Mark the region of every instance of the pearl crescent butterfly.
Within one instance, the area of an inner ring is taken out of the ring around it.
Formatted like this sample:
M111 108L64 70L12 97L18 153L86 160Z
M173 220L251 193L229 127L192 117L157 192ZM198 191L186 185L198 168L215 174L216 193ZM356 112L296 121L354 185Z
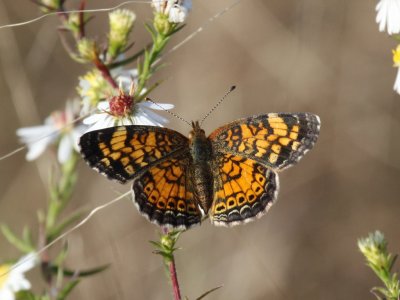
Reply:
M208 216L213 224L220 226L231 226L245 223L260 217L269 209L276 200L279 187L278 172L298 162L314 145L319 135L320 123L319 117L310 113L271 113L237 120L217 129L207 137L198 122L194 122L188 138L177 132L167 128L134 125L108 128L89 132L83 135L80 140L81 153L90 166L109 178L122 183L132 180L133 199L140 213L152 222L162 226L179 229L186 229L201 223L203 217Z

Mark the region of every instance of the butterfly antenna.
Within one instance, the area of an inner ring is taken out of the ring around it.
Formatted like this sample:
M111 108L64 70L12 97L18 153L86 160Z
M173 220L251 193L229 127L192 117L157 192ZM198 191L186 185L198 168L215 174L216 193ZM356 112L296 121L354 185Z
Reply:
M152 103L163 110L171 115L176 118L184 122L190 126L191 127L192 127L191 123L179 116L169 110L166 109L157 103L152 100L153 99L147 98L144 100L148 101Z
M210 111L206 114L202 120L201 119L200 126L201 126L207 117L212 114L212 113L225 99L230 93L236 89L236 86L232 86L228 92L220 99Z

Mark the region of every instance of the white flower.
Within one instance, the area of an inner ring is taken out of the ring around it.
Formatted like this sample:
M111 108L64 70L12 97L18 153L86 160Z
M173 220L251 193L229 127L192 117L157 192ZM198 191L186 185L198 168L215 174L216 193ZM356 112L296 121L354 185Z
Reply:
M152 4L156 12L161 13L168 16L169 22L174 23L181 23L185 21L188 14L192 7L192 0L166 0L162 1L158 0L152 0Z
M36 254L32 253L21 258L15 265L7 264L0 265L0 300L14 300L16 292L23 290L30 290L31 286L30 282L25 278L24 273L32 269L38 262L38 258Z
M387 26L387 32L391 35L400 33L400 0L380 0L376 7L377 14L376 21L379 25L379 30L383 32Z
M126 114L122 116L116 116L111 113L110 109L110 105L108 101L103 101L98 104L99 113L91 115L83 120L83 123L92 126L86 131L91 131L115 126L128 125L142 125L161 126L169 121L167 119L161 116L151 110L163 110L172 109L174 106L171 104L167 104L157 103L157 105L149 102L142 102L134 104L133 114Z
M59 140L57 157L60 163L64 163L69 160L74 150L78 151L78 140L85 130L85 126L82 124L72 124L79 113L79 101L68 101L66 105L65 111L58 111L54 112L48 117L46 119L43 125L21 128L17 130L17 134L22 142L26 144L28 148L26 159L29 161L36 159L42 154L49 145L57 143Z

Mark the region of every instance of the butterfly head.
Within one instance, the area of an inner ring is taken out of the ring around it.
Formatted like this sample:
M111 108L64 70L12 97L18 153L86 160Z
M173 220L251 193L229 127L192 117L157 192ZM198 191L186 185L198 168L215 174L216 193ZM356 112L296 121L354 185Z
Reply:
M205 132L200 126L199 121L192 121L192 129L189 134L189 138L192 142L193 139L204 138L205 138Z

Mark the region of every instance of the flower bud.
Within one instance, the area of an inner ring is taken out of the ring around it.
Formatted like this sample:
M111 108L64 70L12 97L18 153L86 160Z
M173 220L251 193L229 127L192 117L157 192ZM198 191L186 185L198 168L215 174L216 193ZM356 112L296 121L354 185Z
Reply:
M154 27L157 31L158 32L165 35L171 30L172 25L169 21L169 16L162 13L156 13L154 19L153 23Z
M86 38L81 38L77 43L77 48L81 59L88 62L92 62L97 59L97 46L94 40L93 40Z
M110 30L108 38L109 45L108 52L109 55L114 58L123 51L125 50L128 41L128 37L133 27L136 16L134 13L126 9L120 9L114 11L109 14L109 20Z
M42 4L41 8L44 13L46 13L58 10L60 7L60 0L40 0L41 5Z
M161 243L165 248L170 249L174 246L174 240L167 234L165 235L163 235L160 240Z

